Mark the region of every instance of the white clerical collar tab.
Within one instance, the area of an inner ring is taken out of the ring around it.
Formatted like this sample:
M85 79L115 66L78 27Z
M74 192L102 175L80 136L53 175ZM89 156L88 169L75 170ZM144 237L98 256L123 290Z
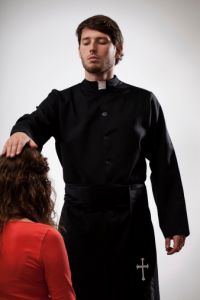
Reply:
M98 90L106 89L106 81L98 81Z

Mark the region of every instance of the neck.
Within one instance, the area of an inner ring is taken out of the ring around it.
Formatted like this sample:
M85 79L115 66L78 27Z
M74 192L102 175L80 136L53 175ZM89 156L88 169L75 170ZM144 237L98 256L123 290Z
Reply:
M106 72L98 73L90 73L87 71L85 71L85 79L89 81L107 81L113 78L114 74L114 70L112 69Z
M33 221L27 218L23 218L21 219L20 220L20 221L29 222L33 222Z
M33 221L27 218L17 218L15 219L14 217L12 220L11 218L11 222L13 220L14 221L18 221L29 222L33 222Z

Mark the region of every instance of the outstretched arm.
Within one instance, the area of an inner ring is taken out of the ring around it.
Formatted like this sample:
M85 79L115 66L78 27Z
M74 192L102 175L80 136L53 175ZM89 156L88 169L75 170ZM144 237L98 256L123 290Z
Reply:
M6 142L3 148L2 153L8 157L12 157L20 153L23 149L24 145L29 144L30 147L42 149L42 147L51 136L55 136L57 123L58 111L59 95L58 91L53 90L43 102L39 105L35 111L30 114L26 114L21 117L16 123L12 129L10 138Z

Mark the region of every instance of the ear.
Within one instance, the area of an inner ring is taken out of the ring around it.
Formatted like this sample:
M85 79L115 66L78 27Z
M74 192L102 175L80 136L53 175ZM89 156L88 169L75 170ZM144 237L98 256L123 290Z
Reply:
M121 59L121 58L123 54L123 46L122 45L118 45L116 48L116 50L115 57L119 59Z
M79 56L81 59L80 47L79 45L78 50Z

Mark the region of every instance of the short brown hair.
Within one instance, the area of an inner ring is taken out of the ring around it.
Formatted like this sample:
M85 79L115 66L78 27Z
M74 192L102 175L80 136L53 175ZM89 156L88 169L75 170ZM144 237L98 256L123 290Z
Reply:
M11 219L27 218L33 221L51 225L54 225L52 213L54 213L54 203L51 197L53 189L50 181L47 175L49 169L47 161L38 150L25 146L21 154L9 159L5 156L0 156L0 231L2 230L5 223Z
M109 35L114 46L123 48L123 37L120 29L118 25L115 21L108 17L103 15L95 15L81 22L77 28L76 33L78 40L79 45L80 45L82 30L85 28L87 28L99 31ZM123 53L122 53L120 58L116 58L116 64L122 59Z

